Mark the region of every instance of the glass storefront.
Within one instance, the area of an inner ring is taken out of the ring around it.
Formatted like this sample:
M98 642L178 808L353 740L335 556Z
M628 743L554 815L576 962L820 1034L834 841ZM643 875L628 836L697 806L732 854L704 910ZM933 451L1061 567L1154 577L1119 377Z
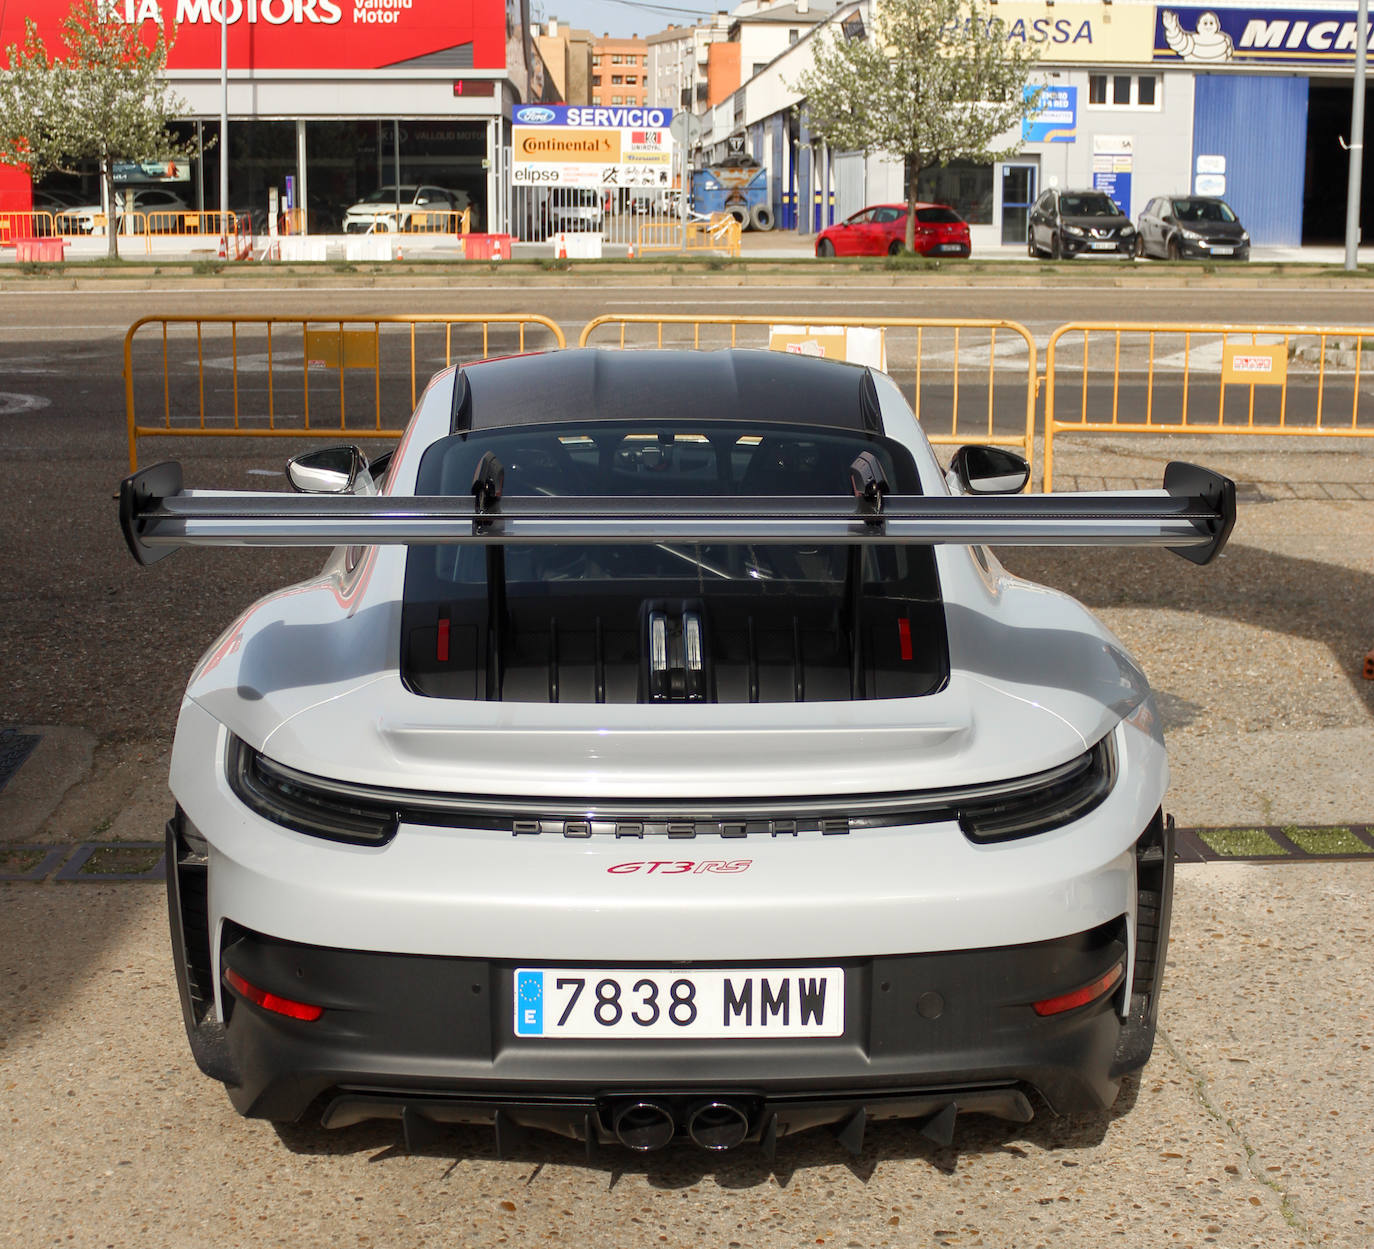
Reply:
M251 214L255 233L267 233L271 189L276 188L280 229L286 229L288 206L301 210L290 219L297 230L302 222L311 233L340 234L346 208L384 187L430 185L452 192L454 205L471 207L471 228L478 232L487 226L487 122L437 119L374 119L318 121L229 120L229 207L240 216ZM190 209L217 210L220 206L219 122L214 120L176 122L171 128L180 140L200 145L201 157L182 163L182 173L174 190ZM45 180L41 188L100 203L99 179L94 163L81 177L63 176ZM304 170L299 166L303 126Z
M947 165L925 170L918 179L918 197L923 201L950 205L970 224L986 225L993 223L993 170L991 165L983 165L965 161L953 161Z

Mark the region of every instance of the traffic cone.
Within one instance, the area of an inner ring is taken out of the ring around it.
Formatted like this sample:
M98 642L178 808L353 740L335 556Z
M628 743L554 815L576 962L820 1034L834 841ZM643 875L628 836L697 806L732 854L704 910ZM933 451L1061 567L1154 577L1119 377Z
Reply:
M634 243L630 243L628 247L628 259L633 261L636 257L636 251Z
M496 260L500 260L504 259L502 252L502 242L499 236L494 239L493 244L492 257Z
M566 241L566 236L560 232L558 239L557 259L562 260L567 260Z
M225 236L221 235L218 246L218 259L223 260L227 259L227 240Z

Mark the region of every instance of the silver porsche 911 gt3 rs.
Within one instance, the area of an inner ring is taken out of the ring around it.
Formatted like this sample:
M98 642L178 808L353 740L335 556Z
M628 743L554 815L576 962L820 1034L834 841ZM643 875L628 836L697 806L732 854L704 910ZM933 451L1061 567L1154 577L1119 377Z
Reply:
M1059 1114L1104 1107L1151 1052L1170 920L1172 835L1161 809L1168 764L1147 680L1119 642L1073 599L1006 574L984 544L1164 545L1201 564L1221 550L1235 517L1232 483L1203 469L1171 463L1161 491L1024 496L1025 461L993 446L963 447L945 473L893 380L858 366L758 351L606 351L582 349L480 362L435 377L395 452L372 466L352 447L305 454L287 469L298 494L186 491L174 463L146 468L123 483L120 516L132 553L146 564L185 544L333 546L322 574L257 602L209 649L189 681L172 753L169 887L178 981L193 1053L244 1114L341 1126L374 1116L400 1119L409 1141L438 1123L493 1124L500 1144L527 1127L647 1151L684 1136L715 1150L829 1124L856 1151L868 1120L908 1116L945 1142L961 1110L1026 1121L1040 1101Z

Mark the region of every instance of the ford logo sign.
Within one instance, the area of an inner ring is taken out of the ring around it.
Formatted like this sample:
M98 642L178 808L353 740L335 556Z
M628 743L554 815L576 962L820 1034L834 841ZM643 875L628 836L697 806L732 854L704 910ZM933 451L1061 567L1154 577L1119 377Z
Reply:
M552 109L543 107L525 107L518 110L516 116L517 123L546 124L555 120L556 114Z

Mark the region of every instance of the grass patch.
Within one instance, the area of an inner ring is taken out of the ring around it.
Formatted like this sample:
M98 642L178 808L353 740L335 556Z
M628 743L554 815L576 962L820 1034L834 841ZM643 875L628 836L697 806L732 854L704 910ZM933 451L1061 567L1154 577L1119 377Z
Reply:
M95 849L82 867L80 876L96 876L116 874L144 873L150 871L157 863L163 852L162 848L144 846L130 847L113 844Z
M41 848L0 848L0 872L7 874L25 874L35 869L45 856L46 851Z
M1326 856L1362 854L1374 854L1374 849L1361 841L1346 827L1308 828L1285 826L1282 831L1292 841L1309 854Z
M1253 828L1205 830L1199 833L1202 840L1216 853L1224 857L1247 857L1282 856L1284 852L1264 830Z
M191 268L192 275L203 276L217 275L223 271L224 263L217 260L201 259L193 262Z

